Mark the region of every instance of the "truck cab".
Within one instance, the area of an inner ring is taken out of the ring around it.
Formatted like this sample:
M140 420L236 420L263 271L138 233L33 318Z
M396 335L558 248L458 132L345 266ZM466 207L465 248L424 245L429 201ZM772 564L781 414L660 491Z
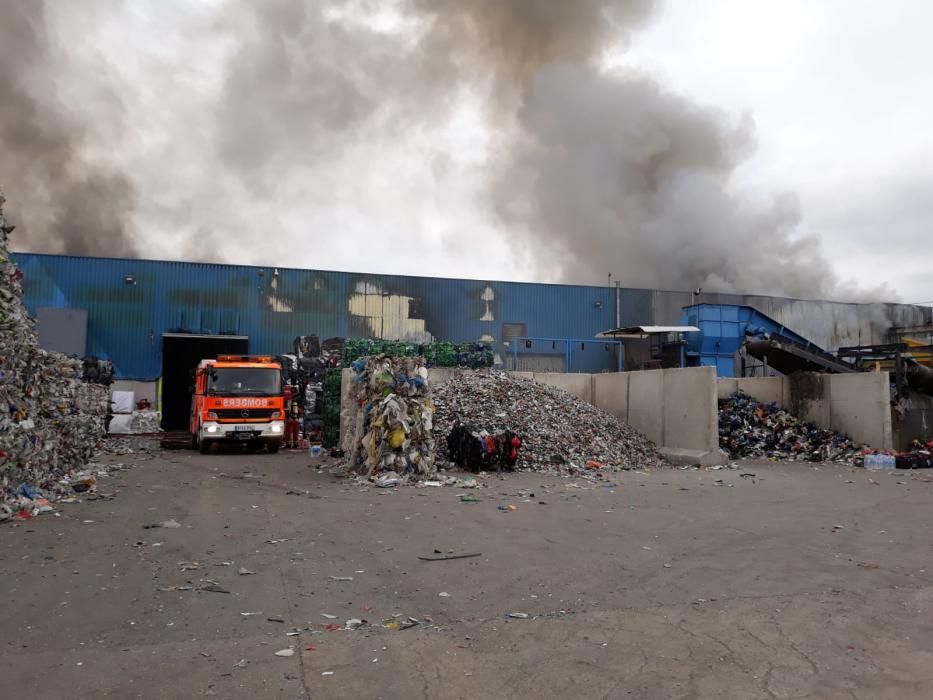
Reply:
M227 442L264 444L272 454L278 451L284 438L285 400L282 387L281 366L273 357L263 356L219 355L217 359L201 360L195 372L195 381L191 410L190 429L193 445L205 455L214 443Z

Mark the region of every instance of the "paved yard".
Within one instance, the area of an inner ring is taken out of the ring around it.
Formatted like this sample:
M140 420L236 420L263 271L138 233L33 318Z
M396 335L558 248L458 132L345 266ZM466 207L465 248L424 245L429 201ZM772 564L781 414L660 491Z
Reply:
M933 698L933 541L930 537L932 477L924 473L873 474L837 466L743 464L739 471L666 471L614 474L615 487L524 474L489 480L491 487L474 491L480 503L461 503L453 488L366 489L309 470L304 454L212 455L166 451L101 484L102 490L121 490L115 500L62 505L62 515L0 526L0 677L9 697L74 698L756 698ZM482 552L480 557L448 561L419 561L434 552ZM357 630L325 630L354 618L368 622ZM143 529L173 518L182 527Z

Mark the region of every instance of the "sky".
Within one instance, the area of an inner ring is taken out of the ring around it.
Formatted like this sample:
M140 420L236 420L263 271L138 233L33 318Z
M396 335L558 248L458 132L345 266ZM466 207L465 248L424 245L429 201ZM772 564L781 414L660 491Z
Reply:
M933 301L933 249L933 93L929 89L933 50L928 30L933 22L933 4L898 0L882 4L865 0L681 0L671 1L656 21L636 36L626 59L656 73L676 89L729 112L751 114L756 128L758 150L739 170L743 181L754 188L794 191L801 201L802 229L818 236L835 269L848 278L889 284L905 302Z
M139 256L370 272L528 281L602 283L610 272L628 286L650 286L636 269L594 252L572 267L561 251L500 213L512 205L507 185L514 184L516 205L528 174L511 163L514 148L500 114L482 94L452 83L447 90L427 89L396 115L377 105L359 121L328 94L308 108L306 95L266 91L252 72L258 56L249 43L262 29L262 2L233 13L225 0L48 0L45 18L50 47L47 65L29 68L29 78L44 105L63 110L65 123L81 124L80 157L126 176L134 196L125 221ZM933 94L928 89L933 48L926 31L933 20L933 4L898 0L882 4L860 0L668 0L604 48L604 68L647 75L663 91L679 94L724 123L754 127L728 180L728 191L741 190L742 203L762 202L751 222L772 216L775 201L790 202L793 211L775 227L791 229L788 241L813 236L830 268L808 267L808 275L835 275L841 284L869 290L857 298L933 303L933 256L926 231L933 209ZM47 212L0 162L0 181L19 226L13 245L20 250L55 251L55 244L30 233ZM378 67L344 49L348 44L315 33L311 38L362 86ZM391 1L355 0L352 8L365 8L367 27L399 24ZM752 239L741 255L731 243L736 265L767 265L772 252L767 235ZM314 130L314 138L295 140L296 118L313 122L319 114L341 121L340 128ZM754 288L755 275L723 282L723 291L774 292L773 288ZM562 181L525 195L559 198ZM686 288L695 282L674 275L657 286ZM553 158L534 160L523 150L521 164L553 167ZM312 91L320 71L291 83ZM526 226L548 228L546 206ZM101 118L103 103L118 105L119 118ZM271 67L287 73L300 64L287 58ZM845 298L835 281L819 291ZM493 206L488 198L491 178L498 189ZM290 110L297 101L316 114ZM560 222L574 228L565 208ZM109 254L103 243L88 252ZM394 80L390 71L371 80ZM663 264L664 249L650 253Z

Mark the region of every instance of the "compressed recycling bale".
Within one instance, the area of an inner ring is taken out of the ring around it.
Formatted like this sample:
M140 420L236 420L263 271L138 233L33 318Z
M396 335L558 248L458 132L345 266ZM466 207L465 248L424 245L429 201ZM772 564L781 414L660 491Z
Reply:
M379 339L366 339L352 338L345 341L343 348L345 366L349 366L362 357L385 355L391 357L422 357L427 367L467 367L475 369L492 367L494 360L494 355L491 344L486 342L456 343L437 341L420 345L403 341L390 341Z
M356 414L353 435L347 442L347 463L350 471L364 477L373 479L384 473L394 472L403 478L416 479L428 478L436 473L434 458L435 445L432 433L434 408L428 377L428 371L421 357L393 357L379 355L354 361L354 387L351 394L361 410Z
M560 473L577 471L598 464L606 468L633 469L657 466L664 463L654 444L634 429L605 412L563 390L509 373L493 370L464 371L453 373L449 381L432 389L435 405L434 430L437 437L436 460L441 463L451 462L446 439L458 423L466 424L493 435L511 431L521 439L521 446L516 469Z
M86 365L83 360L45 351L38 346L37 334L22 302L22 273L10 258L8 246L12 227L8 226L2 208L5 199L0 192L0 502L17 511L32 509L38 497L53 498L68 488L67 476L88 462L104 434L109 402L109 390L104 385L82 383ZM105 371L97 375L105 379Z

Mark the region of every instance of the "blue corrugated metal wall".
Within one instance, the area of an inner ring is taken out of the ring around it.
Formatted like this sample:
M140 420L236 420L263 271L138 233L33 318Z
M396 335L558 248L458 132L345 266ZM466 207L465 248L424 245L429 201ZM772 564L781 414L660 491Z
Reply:
M161 334L175 330L206 333L231 332L249 336L251 353L288 352L296 335L315 333L320 336L409 338L422 339L428 334L436 339L462 342L492 337L501 356L506 354L501 344L504 324L524 324L527 335L566 338L590 338L615 324L615 291L597 287L475 281L177 262L78 257L18 253L14 256L24 273L25 301L31 315L43 306L80 308L88 310L88 353L114 361L119 377L148 380L160 376L162 364ZM651 291L623 290L623 307L626 324L651 323ZM613 356L597 346L575 354L573 371L597 371L613 368Z

